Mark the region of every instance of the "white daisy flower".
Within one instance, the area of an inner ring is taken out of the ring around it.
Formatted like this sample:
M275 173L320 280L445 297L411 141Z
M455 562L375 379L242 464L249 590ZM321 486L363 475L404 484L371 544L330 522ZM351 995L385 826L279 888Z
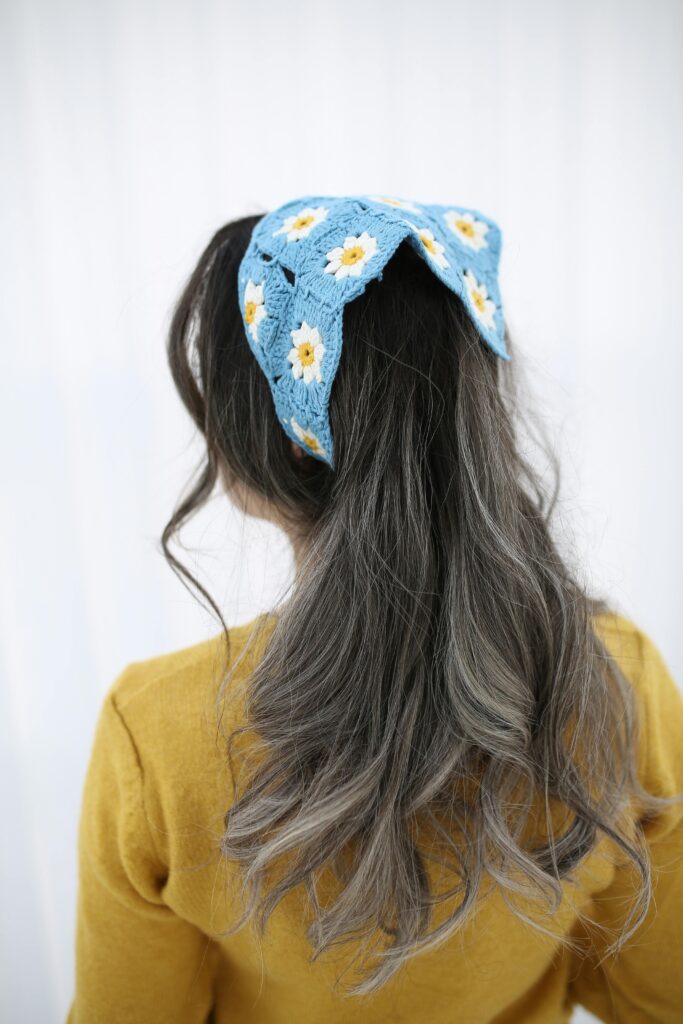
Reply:
M294 341L294 346L289 353L287 358L292 365L292 371L294 378L298 379L302 378L307 385L314 379L322 383L322 378L320 366L325 350L320 333L317 328L310 326L304 321L299 329L291 331L291 335Z
M495 303L489 298L486 286L479 283L470 269L464 274L464 280L471 305L478 320L488 328L495 329L495 324L493 319L496 309Z
M309 430L300 426L293 416L290 421L292 428L299 439L310 449L320 455L325 456L326 452L315 435Z
M251 280L248 280L245 291L245 300L244 318L250 333L255 343L259 343L258 334L258 327L261 322L267 315L267 311L264 304L264 283L257 285Z
M477 251L488 246L485 236L490 228L485 222L477 220L470 212L460 212L452 210L444 213L444 218L448 226L463 244Z
M418 235L425 249L429 256L440 268L445 269L449 267L449 263L444 255L445 249L444 245L435 239L432 230L425 228L420 228L411 222L407 221L410 226Z
M325 254L329 264L325 267L325 273L333 273L336 279L340 280L350 276L358 277L367 263L377 251L377 239L364 232L359 236L347 236L342 246L337 247Z
M413 204L409 202L389 197L379 196L368 196L372 201L381 203L417 214L422 214L421 210Z
M327 217L328 209L324 207L307 207L300 210L298 214L285 218L283 225L272 235L286 234L288 242L299 240L307 236L317 224L321 223Z

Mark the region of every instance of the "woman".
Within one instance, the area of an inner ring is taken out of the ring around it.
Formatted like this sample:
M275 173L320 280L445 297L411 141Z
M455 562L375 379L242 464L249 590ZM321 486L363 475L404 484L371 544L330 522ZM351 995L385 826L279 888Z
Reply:
M681 916L683 912L683 701L656 646L637 625L588 592L551 537L552 497L527 457L497 282L500 235L495 223L477 212L374 197L305 197L269 214L228 223L211 240L176 307L168 347L172 379L207 445L200 476L165 528L162 546L173 568L194 583L221 619L222 631L205 643L128 666L114 682L103 704L85 785L81 818L76 992L68 1021L181 1021L566 1022L578 1002L606 1021L681 1021L683 1001ZM296 578L287 602L247 624L227 628L217 605L169 550L173 536L219 484L247 514L270 519L288 532L296 557Z

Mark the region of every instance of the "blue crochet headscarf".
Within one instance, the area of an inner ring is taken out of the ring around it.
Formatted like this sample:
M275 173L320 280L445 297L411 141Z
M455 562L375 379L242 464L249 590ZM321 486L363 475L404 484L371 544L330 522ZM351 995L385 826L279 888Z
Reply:
M239 299L247 340L270 385L277 413L286 433L312 456L334 466L334 450L328 414L331 389L341 354L343 310L346 304L361 294L371 280L381 277L385 266L404 238L419 252L440 280L461 298L481 337L501 359L509 359L504 340L504 325L497 275L502 233L495 223L474 209L417 203L377 196L324 197L310 196L291 200L265 216L256 224L238 274Z

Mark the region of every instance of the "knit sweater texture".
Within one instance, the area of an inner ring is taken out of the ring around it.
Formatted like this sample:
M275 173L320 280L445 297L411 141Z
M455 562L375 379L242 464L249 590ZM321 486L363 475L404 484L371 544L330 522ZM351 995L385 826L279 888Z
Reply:
M260 657L276 618L269 614L230 629L230 662L237 665L218 728L215 700L225 659L222 633L194 646L128 665L112 683L102 703L84 784L78 839L78 886L75 989L66 1024L233 1024L333 1024L395 1022L420 1024L559 1024L570 1020L574 1005L581 1004L603 1021L631 1024L674 1024L683 1020L683 802L644 824L654 875L654 897L646 920L620 954L604 959L604 947L623 919L633 890L633 872L601 843L579 865L576 886L569 887L551 928L581 934L580 911L606 930L591 929L594 954L584 960L515 917L494 889L465 927L441 946L415 956L375 994L350 997L334 984L355 949L351 942L312 961L305 933L306 904L296 889L278 905L260 941L248 926L228 937L219 936L236 918L237 869L220 855L219 844L235 789L223 737L244 720L243 698L231 700ZM619 614L597 616L595 626L634 688L642 724L638 753L639 774L646 787L661 796L683 791L683 699L656 644L635 623ZM256 644L247 643L256 624L264 627Z

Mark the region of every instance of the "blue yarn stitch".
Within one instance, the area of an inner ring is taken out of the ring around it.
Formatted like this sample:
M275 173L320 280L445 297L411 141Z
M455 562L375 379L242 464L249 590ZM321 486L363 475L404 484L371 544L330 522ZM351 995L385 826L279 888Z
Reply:
M363 292L370 281L381 276L384 268L404 238L421 254L440 280L459 297L483 340L501 359L511 359L505 348L503 316L497 274L502 238L500 228L491 220L472 208L418 203L367 196L307 196L289 201L257 222L238 272L239 299L247 340L270 385L278 417L287 435L314 457L334 466L334 451L328 415L330 393L341 354L343 307ZM346 245L345 263L331 257ZM365 239L376 240L376 252L365 259L372 246Z

